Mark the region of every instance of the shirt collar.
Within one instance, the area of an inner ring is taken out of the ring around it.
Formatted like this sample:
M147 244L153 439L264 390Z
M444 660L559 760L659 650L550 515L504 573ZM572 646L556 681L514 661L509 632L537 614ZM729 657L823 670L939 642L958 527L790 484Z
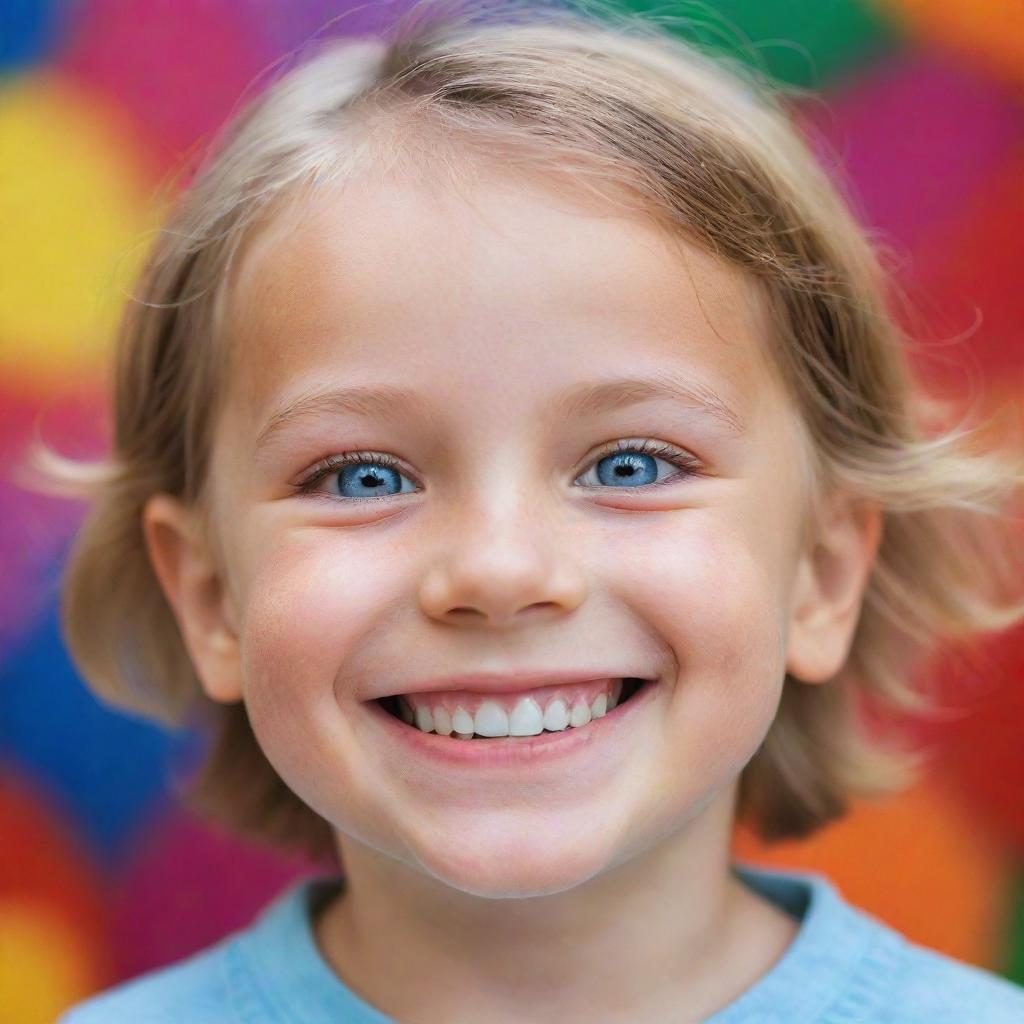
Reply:
M824 1015L836 1002L838 992L863 1001L871 998L877 972L890 969L900 937L846 902L829 879L815 872L765 868L733 861L729 868L741 881L800 921L799 931L780 959L748 991L706 1020L704 1024L747 1024L751 1020L792 1024L832 1020ZM330 968L316 944L311 917L314 908L339 891L345 880L337 874L307 878L291 883L240 936L230 963L232 990L241 1019L247 1022L267 1019L245 1013L245 1005L268 1004L289 1024L318 1024L331 1018L359 1024L395 1024L391 1019L360 998Z
M884 980L895 967L903 937L847 902L829 879L818 872L767 868L733 861L729 869L749 887L800 921L800 929L779 960L741 996L706 1020L703 1024L747 1024L755 1020L764 1024L822 1024L863 1018L885 987Z

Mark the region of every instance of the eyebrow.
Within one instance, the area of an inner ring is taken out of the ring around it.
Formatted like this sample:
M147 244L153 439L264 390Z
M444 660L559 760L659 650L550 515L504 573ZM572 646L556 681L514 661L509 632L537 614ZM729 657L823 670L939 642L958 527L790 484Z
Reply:
M621 378L583 382L572 389L556 403L556 410L567 418L581 418L651 400L669 400L694 408L715 420L730 434L738 436L745 432L745 425L737 410L725 401L712 387L700 381L688 379L676 374L664 372L649 377Z
M557 399L554 406L555 413L569 419L589 417L649 400L670 400L694 408L710 417L735 437L745 433L745 425L738 412L706 383L663 372L649 377L602 379L581 382ZM261 449L288 424L309 416L323 413L360 415L365 417L397 420L413 414L427 420L433 415L430 404L417 392L384 384L378 385L355 385L341 388L317 389L298 396L272 415L257 437L255 448Z

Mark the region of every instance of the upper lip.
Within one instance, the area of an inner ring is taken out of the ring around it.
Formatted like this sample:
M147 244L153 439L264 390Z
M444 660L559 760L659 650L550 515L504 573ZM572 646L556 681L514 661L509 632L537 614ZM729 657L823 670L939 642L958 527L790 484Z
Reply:
M445 691L468 691L486 693L507 693L527 690L549 685L568 685L603 679L639 678L644 679L655 677L605 670L583 671L548 670L511 673L480 673L428 678L409 682L403 688L391 690L386 696L422 692Z

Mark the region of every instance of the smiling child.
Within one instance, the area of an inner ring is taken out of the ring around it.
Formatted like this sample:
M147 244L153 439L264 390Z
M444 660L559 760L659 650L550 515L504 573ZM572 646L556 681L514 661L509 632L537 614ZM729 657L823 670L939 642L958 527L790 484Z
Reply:
M173 211L123 318L117 353L114 450L89 491L94 503L66 574L65 630L82 673L104 699L176 726L199 714L215 734L193 804L240 834L337 862L339 872L294 883L249 926L196 955L89 999L64 1016L64 1024L410 1022L417 1024L991 1022L1024 1021L1024 994L1006 980L917 945L849 903L822 874L754 868L729 859L735 822L750 821L767 840L806 836L844 815L851 797L890 793L911 778L918 759L860 720L862 702L897 711L919 704L910 675L942 638L1007 628L1024 616L1000 575L1006 514L1024 476L1016 457L965 445L960 426L925 433L927 403L885 302L885 279L867 239L771 93L645 21L535 7L451 11L421 3L388 38L326 42L245 108Z

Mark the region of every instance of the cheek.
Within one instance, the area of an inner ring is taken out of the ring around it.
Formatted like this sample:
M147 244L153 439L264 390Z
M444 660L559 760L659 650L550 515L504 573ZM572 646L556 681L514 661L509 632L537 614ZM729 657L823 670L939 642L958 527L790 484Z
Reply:
M768 671L782 664L782 610L786 604L786 579L776 546L768 545L765 538L722 516L720 511L709 510L644 528L643 543L626 544L623 538L618 546L625 556L612 562L610 588L661 636L668 640L681 663L696 661L723 674L755 659Z
M324 530L295 529L254 548L261 554L247 577L242 624L243 671L249 684L270 680L289 690L332 688L339 670L353 660L369 630L369 617L387 603L394 588L393 579L399 565L381 557L380 546Z
M645 535L645 544L631 550L624 598L642 621L647 622L670 648L674 674L666 698L666 755L685 773L720 776L723 781L735 774L756 751L775 715L785 675L784 644L785 586L779 561L773 548L758 540L758 534L731 526L720 511L686 517L685 526L658 527Z
M371 630L370 616L387 602L388 574L377 552L362 551L359 544L328 531L298 530L282 533L273 543L265 544L246 581L241 626L241 663L246 707L252 726L268 758L289 785L323 814L327 809L316 796L324 773L321 765L330 763L354 783L359 768L353 753L359 747L353 732L358 707L352 672L359 663L372 663L365 651ZM324 793L338 790L336 776Z

